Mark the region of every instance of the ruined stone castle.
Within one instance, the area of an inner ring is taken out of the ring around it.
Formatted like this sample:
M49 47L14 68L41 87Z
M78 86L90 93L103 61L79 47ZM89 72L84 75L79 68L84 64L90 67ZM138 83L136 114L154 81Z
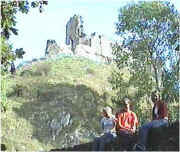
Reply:
M45 51L45 56L49 57L53 57L53 56L62 52L65 53L71 53L78 56L82 56L97 60L104 62L111 62L112 58L112 43L106 37L95 32L89 35L88 36L85 32L84 34L84 29L82 17L78 15L75 15L69 19L66 25L66 34L65 45L61 44L64 46L58 46L55 40L48 40L47 43Z

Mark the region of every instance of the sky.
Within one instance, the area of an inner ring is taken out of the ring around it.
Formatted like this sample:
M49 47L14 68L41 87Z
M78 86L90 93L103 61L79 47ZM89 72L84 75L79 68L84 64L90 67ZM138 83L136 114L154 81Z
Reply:
M10 41L13 45L14 50L17 48L23 48L26 53L23 59L17 60L15 63L16 65L23 61L32 60L33 58L37 58L44 57L45 47L46 49L46 43L48 39L54 39L60 47L64 42L65 44L66 26L67 21L75 14L81 15L83 19L84 23L84 30L86 34L90 34L96 32L105 36L111 40L115 40L119 37L115 35L115 24L118 20L118 12L119 8L123 6L129 2L136 2L139 0L49 0L47 6L44 6L44 12L40 14L38 8L32 8L28 14L17 13L17 24L16 26L18 30L18 36L12 35ZM176 5L174 6L180 11L180 0L169 0Z

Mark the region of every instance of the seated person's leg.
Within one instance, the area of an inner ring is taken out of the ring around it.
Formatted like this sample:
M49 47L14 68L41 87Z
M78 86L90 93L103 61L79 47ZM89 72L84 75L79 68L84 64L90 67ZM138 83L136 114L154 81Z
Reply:
M114 138L112 134L106 133L108 134L104 134L101 139L100 143L99 148L100 151L104 151L105 147L105 145L113 140L113 138Z
M149 131L149 129L153 128L157 128L161 126L169 124L167 123L169 122L163 119L161 120L154 120L148 123L147 123L140 128L139 133L139 139L138 146L143 149L147 146L147 139Z
M118 134L118 141L120 142L121 148L121 149L128 150L129 146L131 146L130 143L131 145L132 135L130 134L131 133L126 130L120 130Z
M138 144L139 148L142 148L144 150L146 146L147 142L148 133L150 128L152 128L154 122L150 121L152 122L149 122L145 124L140 128L139 133L139 137Z
M94 140L93 144L92 145L92 150L95 151L99 150L99 145L101 141L101 137L96 137Z
M153 120L152 123L152 128L157 128L163 126L168 126L168 120L162 119L158 120Z

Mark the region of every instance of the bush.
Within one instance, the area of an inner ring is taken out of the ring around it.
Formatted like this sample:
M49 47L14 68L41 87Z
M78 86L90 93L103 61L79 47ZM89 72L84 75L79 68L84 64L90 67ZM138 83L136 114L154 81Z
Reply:
M95 71L93 69L89 68L86 69L87 74L95 75Z
M27 70L29 69L22 71L20 74L20 76L23 76L28 77L33 75L33 74L32 70Z
M1 76L1 104L0 102L1 106L1 111L4 112L6 111L8 107L7 92L7 77L5 76Z
M23 96L23 91L25 88L20 84L16 84L16 86L14 88L14 93L19 97Z
M47 63L40 63L36 68L33 75L40 76L47 76L51 70L51 65Z
M177 102L173 102L175 103L169 103L168 106L168 110L169 112L168 111L169 115L169 120L170 122L179 121L179 103Z

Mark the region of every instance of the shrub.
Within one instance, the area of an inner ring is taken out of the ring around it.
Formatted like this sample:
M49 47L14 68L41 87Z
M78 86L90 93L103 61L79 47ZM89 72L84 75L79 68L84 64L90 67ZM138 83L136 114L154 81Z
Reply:
M1 76L1 104L0 102L1 106L1 111L4 112L6 111L8 107L7 92L7 77L5 76Z
M33 75L33 74L32 70L26 69L27 70L23 70L20 74L20 76L23 76L28 77Z
M86 69L87 74L89 74L94 75L95 73L95 71L93 69L89 68Z
M178 121L179 119L179 103L177 102L173 102L175 103L169 103L168 106L169 120L171 122Z
M23 92L24 88L21 84L16 84L15 88L14 89L15 94L19 97L22 96L23 96Z
M51 65L47 63L40 63L36 68L33 75L40 76L47 76L51 70Z

